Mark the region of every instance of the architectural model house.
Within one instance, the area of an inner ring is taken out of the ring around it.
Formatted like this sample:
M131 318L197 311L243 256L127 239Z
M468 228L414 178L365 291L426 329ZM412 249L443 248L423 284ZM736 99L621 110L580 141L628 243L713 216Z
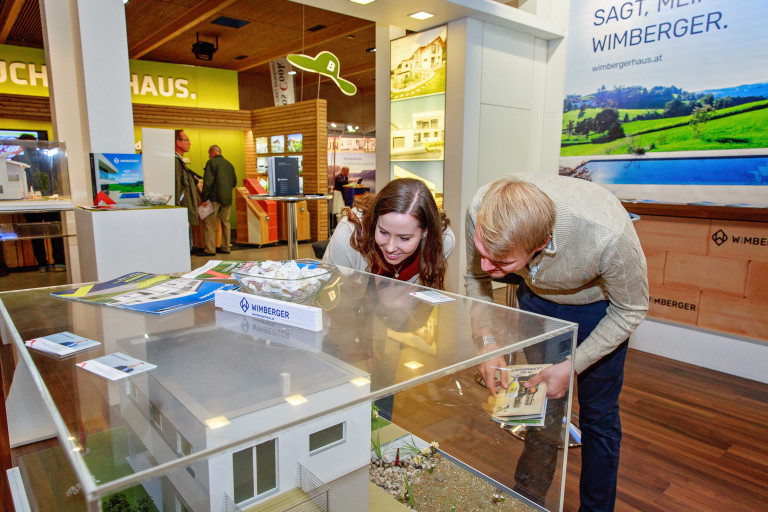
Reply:
M365 402L336 412L334 407L368 394L369 375L320 351L321 334L218 311L215 326L169 333L143 340L122 340L117 346L157 365L156 370L128 381L119 407L137 441L131 443L130 463L137 470L250 437L254 439L144 485L160 510L224 511L226 499L243 509L297 487L300 471L308 471L326 483L368 466L370 450L370 402ZM365 503L345 503L349 510L365 510L368 506L366 491Z

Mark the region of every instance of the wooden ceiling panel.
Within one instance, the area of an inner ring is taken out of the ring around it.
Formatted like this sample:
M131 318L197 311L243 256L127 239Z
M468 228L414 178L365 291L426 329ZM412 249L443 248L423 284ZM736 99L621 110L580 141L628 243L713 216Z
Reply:
M41 48L43 47L43 43L41 23L38 0L4 0L3 10L0 14L3 17L2 22L3 26L9 21L13 20L12 26L8 27L7 36L5 40L0 42L7 44Z

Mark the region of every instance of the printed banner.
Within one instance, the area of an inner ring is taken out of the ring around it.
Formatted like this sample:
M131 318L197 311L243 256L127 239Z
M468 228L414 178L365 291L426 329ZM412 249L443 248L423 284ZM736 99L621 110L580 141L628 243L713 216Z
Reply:
M768 48L762 20L768 15L768 3L758 0L731 2L724 0L584 0L571 6L561 152L561 174L573 175L601 183L624 199L758 205L768 204Z
M271 81L272 85L274 102L275 106L277 106L295 103L294 84L293 75L289 73L294 69L285 57L270 62Z

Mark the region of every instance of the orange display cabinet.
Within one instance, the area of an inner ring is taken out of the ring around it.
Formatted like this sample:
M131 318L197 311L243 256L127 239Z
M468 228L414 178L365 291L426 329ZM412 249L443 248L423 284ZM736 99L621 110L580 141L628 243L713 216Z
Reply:
M236 188L235 195L235 201L237 221L237 243L263 245L278 242L278 224L277 205L275 201L250 199L250 195L257 194L265 194L266 192L256 179L247 178L243 180L244 186Z

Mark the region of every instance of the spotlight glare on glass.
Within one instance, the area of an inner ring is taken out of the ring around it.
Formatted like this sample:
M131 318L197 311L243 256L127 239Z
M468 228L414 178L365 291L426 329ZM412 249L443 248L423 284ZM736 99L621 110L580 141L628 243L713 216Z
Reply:
M307 402L309 401L303 396L299 394L295 394L297 395L292 395L285 398L285 401L289 403L289 404L293 406L297 406Z
M422 363L415 361L412 361L405 363L404 366L410 369L415 370L424 366Z

